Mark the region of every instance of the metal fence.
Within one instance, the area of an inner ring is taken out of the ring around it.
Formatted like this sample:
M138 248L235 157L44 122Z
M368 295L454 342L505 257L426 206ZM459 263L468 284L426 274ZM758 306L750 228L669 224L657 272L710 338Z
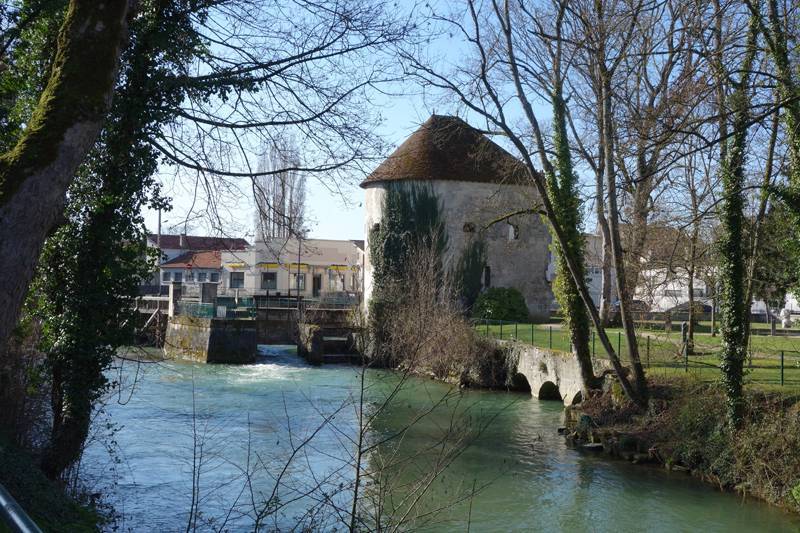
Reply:
M651 375L668 375L689 374L709 381L719 379L720 337L696 333L693 350L685 350L679 331L667 332L655 332L639 330L637 334L637 343L640 359ZM800 388L800 337L751 335L745 363L747 378L752 383ZM492 320L475 320L474 325L480 335L495 339L513 340L543 348L564 352L572 352L572 347L568 330L560 324L543 324L521 323ZM624 333L619 328L608 328L607 334L614 349L624 361L629 360L630 352ZM598 360L608 359L596 332L592 329L589 343L592 357Z
M256 317L256 308L253 306L242 306L219 304L215 305L208 303L202 303L187 301L179 301L177 305L177 314L199 318L223 318L233 319L238 318L251 319Z

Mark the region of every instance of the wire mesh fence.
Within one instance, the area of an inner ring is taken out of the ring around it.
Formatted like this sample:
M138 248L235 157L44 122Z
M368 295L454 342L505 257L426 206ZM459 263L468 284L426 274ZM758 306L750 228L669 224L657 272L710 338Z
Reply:
M685 349L680 331L641 330L637 331L637 343L640 359L651 375L690 375L705 381L712 381L720 378L721 338L707 333L695 334L691 349ZM751 334L745 364L746 379L750 382L764 385L800 388L800 336ZM564 352L571 352L572 348L568 329L560 324L539 324L480 319L474 323L477 332L485 337L502 340L514 340L538 347ZM624 334L620 328L607 328L607 333L612 346L624 362L630 360L630 350ZM591 330L590 349L593 357L599 360L608 359L595 330Z

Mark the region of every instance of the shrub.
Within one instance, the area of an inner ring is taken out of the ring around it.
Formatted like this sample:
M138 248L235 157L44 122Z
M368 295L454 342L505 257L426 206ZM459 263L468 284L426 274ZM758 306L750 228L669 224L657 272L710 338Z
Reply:
M529 314L525 300L521 293L516 288L490 288L480 294L473 308L473 316L477 318L510 321L525 321L529 319Z

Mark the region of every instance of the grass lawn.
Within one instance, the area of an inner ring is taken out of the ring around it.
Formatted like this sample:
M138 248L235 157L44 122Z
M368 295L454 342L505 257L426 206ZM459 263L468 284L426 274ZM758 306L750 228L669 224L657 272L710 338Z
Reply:
M721 339L718 335L714 337L707 333L696 333L695 338L695 354L688 357L688 365L681 352L681 337L679 326L671 332L643 329L639 330L638 340L641 359L651 374L668 376L688 374L705 381L711 381L719 378L719 355ZM800 337L752 335L749 350L750 356L746 362L747 382L758 385L781 386L781 352L783 352L783 382L785 388L800 389ZM509 340L513 339L539 347L562 351L570 351L568 331L559 324L504 323L500 324L476 324L477 332L492 338ZM624 335L620 328L609 328L607 331L613 346L625 361L629 353ZM592 336L593 354L597 359L604 359L605 355L601 344L593 332Z

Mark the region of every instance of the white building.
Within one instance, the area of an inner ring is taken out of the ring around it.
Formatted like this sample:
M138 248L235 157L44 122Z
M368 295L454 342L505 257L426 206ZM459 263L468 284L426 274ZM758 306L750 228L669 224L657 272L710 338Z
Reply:
M352 240L303 239L298 243L297 239L272 239L266 242L260 241L254 246L242 251L226 251L221 254L222 273L218 295L296 297L299 291L302 298L320 298L346 294L357 298L362 292L363 278L361 274L363 266L363 241Z
M368 242L370 233L382 219L383 201L388 187L395 183L429 187L441 202L448 240L447 262L458 258L472 239L483 239L487 254L482 286L513 287L522 292L531 315L548 316L553 293L547 280L549 233L539 214L533 211L539 203L539 197L520 161L459 118L434 115L395 150L361 185L365 190L365 231ZM365 268L365 298L369 299L372 289L372 268L367 241Z
M249 247L249 243L245 239L235 238L186 235L147 234L147 246L160 251L159 271L154 274L152 279L143 288L148 292L164 292L168 284L173 281L188 283L203 281L197 278L204 278L208 281L218 281L221 275L220 260L220 252L243 250Z
M187 252L165 262L160 265L162 285L172 282L178 282L189 285L206 282L219 283L221 273L221 251L205 251L203 252Z
M645 302L653 312L663 312L674 308L689 301L689 278L687 273L683 271L671 271L666 268L652 268L641 270L639 279L634 298ZM705 281L696 277L693 282L694 300L709 306L712 294L712 288L708 288Z

